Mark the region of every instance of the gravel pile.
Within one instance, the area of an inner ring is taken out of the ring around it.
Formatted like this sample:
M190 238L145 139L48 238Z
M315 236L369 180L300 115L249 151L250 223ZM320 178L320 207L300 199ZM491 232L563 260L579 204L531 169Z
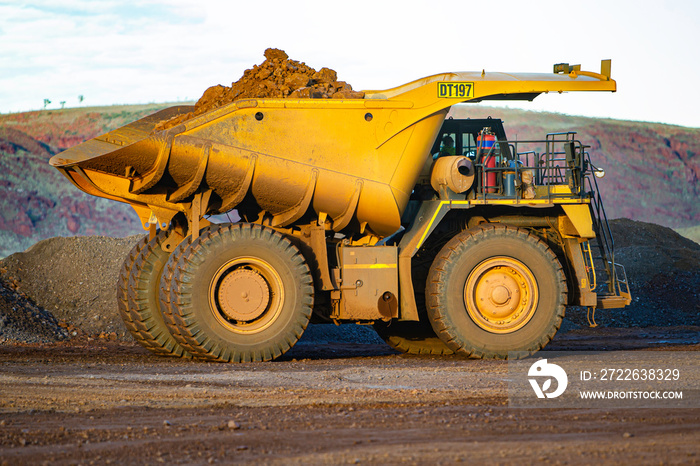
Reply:
M627 308L617 311L611 311L613 318L612 326L649 326L700 325L700 244L684 237L672 230L658 225L624 219L611 222L611 228L615 241L615 261L624 265L629 279L634 303Z
M66 324L61 325L53 315L20 294L7 288L0 281L0 343L49 343L67 339L70 337Z
M346 82L338 80L336 71L323 67L318 71L302 62L290 59L283 50L268 48L264 53L265 61L244 72L243 76L229 87L218 85L208 88L197 102L194 111L159 123L156 127L156 131L167 129L196 116L238 100L254 98L326 98L347 99L364 98L364 93L353 90L351 85Z
M34 303L52 314L57 319L76 329L72 333L111 337L113 339L132 340L119 315L116 298L116 285L119 269L125 257L141 236L122 238L97 237L57 237L40 241L24 252L13 254L0 261L0 278L8 288L25 295Z
M41 342L86 334L90 336L131 341L131 337L122 322L118 313L115 289L120 265L140 236L124 238L92 237L53 238L39 242L24 252L11 255L0 262L0 278L5 285L0 294L0 341ZM611 226L616 242L616 260L626 267L634 300L631 306L621 310L598 310L595 319L601 326L616 327L683 326L700 326L700 245L679 235L670 229L656 225L623 219L612 221ZM371 327L352 325L311 325L299 343L353 342L373 344L382 343ZM585 308L569 308L562 332L587 325Z
M611 231L615 242L615 262L622 264L625 268L633 298L632 305L622 309L598 310L595 315L595 319L598 324L605 327L639 327L700 326L700 244L681 236L671 229L654 224L623 219L618 219L610 222ZM573 307L568 309L565 329L587 326L586 309Z

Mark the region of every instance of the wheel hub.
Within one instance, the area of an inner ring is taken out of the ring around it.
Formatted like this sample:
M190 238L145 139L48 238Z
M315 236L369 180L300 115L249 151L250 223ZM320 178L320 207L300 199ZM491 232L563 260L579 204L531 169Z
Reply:
M511 292L506 286L500 285L493 288L490 296L490 300L497 306L501 305L501 306L509 302L511 298Z
M218 291L217 296L221 311L229 318L238 321L249 322L261 316L265 311L270 300L270 290L264 278L257 272L247 269L237 269L228 274L221 280Z
M521 262L511 258L501 257L488 259L477 266L470 274L465 284L464 293L464 299L468 314L477 325L483 329L493 333L511 333L525 325L533 316L537 306L538 296L537 284L531 271Z

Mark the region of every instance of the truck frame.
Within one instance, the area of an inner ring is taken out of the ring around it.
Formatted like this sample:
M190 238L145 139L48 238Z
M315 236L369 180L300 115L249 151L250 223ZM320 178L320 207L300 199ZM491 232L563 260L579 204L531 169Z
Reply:
M500 119L445 119L452 104L493 100L531 100L543 92L616 91L616 82L610 78L610 60L605 60L599 73L581 71L579 65L557 64L552 74L529 74L472 72L436 74L389 90L365 92L365 99L244 99L216 109L162 131L153 130L158 122L191 111L189 106L172 107L88 141L53 157L50 161L81 191L131 204L149 233L131 250L121 270L117 291L120 313L134 338L155 353L222 361L267 361L282 355L298 341L309 322L371 324L390 346L411 353L450 354L484 358L521 358L545 347L559 328L568 304L602 309L629 305L631 297L623 266L615 263L613 242L594 174L600 173L574 132L552 134L540 141L509 141ZM242 220L236 222L213 222L234 209Z

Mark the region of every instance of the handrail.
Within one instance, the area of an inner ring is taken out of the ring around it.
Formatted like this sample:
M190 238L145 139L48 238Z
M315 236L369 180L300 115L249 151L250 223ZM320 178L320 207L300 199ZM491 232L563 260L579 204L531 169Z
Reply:
M591 189L591 206L594 230L601 255L608 277L608 292L612 295L625 298L631 300L631 295L629 285L624 266L615 261L615 255L614 240L607 217L607 216L598 187L596 178L587 173L584 177ZM585 159L587 164L591 165L589 153L585 153ZM591 184L591 178L594 182Z
M535 186L547 188L545 196L549 200L576 197L583 199L587 194L583 188L582 176L585 172L585 164L583 155L587 146L575 139L576 132L549 133L545 140L519 140L515 141L497 140L495 145L482 155L477 152L475 159L476 179L476 191L478 198L485 201L492 197L522 200L521 194L516 191L515 196L506 196L502 193L489 193L488 174L497 173L495 188L502 188L504 172L515 172L515 177L518 181L522 172L529 169L533 174ZM487 167L486 160L494 155L501 158L496 167ZM569 192L564 192L553 187L568 185L573 189ZM566 144L571 144L571 154L567 154ZM509 149L494 149L504 147ZM507 153L508 157L501 155Z
M589 291L594 291L597 287L597 275L595 271L595 267L594 260L592 254L592 249L589 241L584 241L586 242L581 243L582 255L584 260L584 264L586 268L586 272L588 276L589 286Z

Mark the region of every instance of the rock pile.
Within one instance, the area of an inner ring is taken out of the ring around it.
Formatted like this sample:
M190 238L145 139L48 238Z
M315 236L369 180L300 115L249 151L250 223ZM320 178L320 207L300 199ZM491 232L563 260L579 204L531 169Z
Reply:
M9 291L25 296L41 310L52 314L58 322L64 322L71 336L87 335L98 338L130 340L129 335L118 313L115 285L117 281L120 266L133 246L143 235L124 238L92 237L58 237L40 241L24 252L14 254L0 261L0 279ZM24 307L21 300L15 303L14 307ZM0 305L0 319L3 312Z
M218 85L208 88L197 102L194 111L159 123L156 127L156 131L167 129L196 116L238 100L253 98L322 98L349 99L364 98L364 93L353 90L351 85L344 81L338 81L336 71L323 67L318 71L302 62L291 60L285 52L278 49L268 48L264 53L265 59L263 63L245 71L242 77L229 87Z
M67 325L63 325L49 312L38 306L25 296L6 287L0 281L0 343L49 343L70 338L71 332Z

